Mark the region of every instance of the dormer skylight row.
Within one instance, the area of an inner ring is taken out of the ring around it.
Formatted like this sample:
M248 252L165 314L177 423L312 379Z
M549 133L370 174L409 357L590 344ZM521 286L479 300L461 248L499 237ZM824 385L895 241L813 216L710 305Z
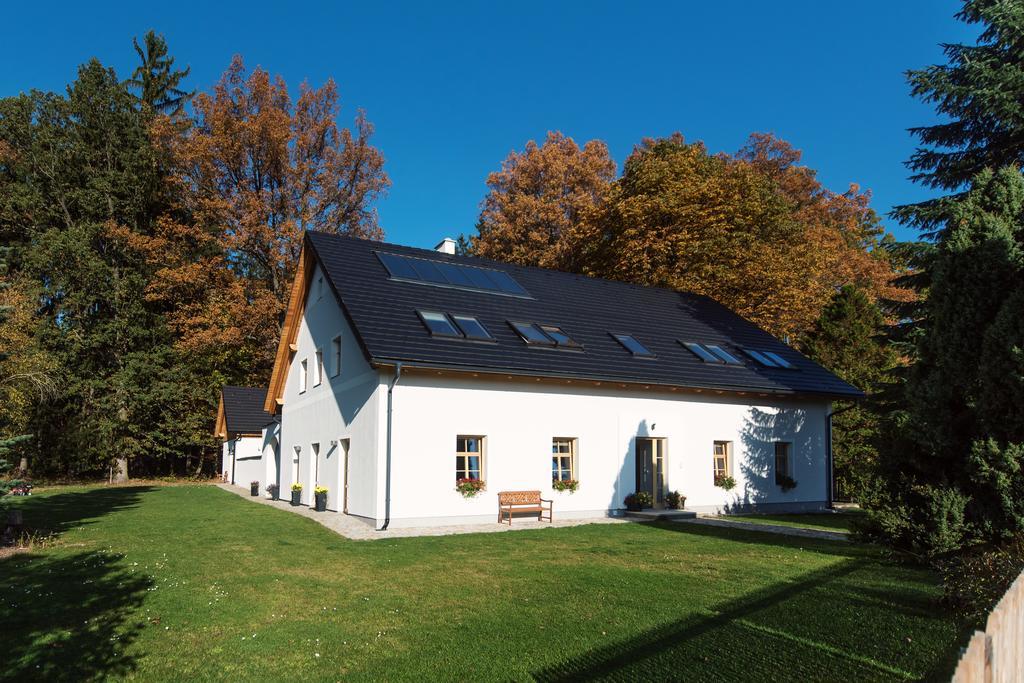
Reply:
M797 369L791 363L777 353L769 351L744 348L744 352L764 367L774 368Z

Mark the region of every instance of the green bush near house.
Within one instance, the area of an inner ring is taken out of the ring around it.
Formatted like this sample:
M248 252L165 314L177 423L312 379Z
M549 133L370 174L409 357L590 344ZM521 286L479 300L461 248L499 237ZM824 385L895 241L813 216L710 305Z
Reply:
M349 541L302 516L252 502L212 486L59 488L3 502L23 509L26 524L58 534L55 543L0 559L0 638L5 644L4 676L27 680L195 680L557 680L580 679L657 680L909 680L949 677L962 633L942 604L936 573L892 563L870 546L675 523L625 523L433 537Z

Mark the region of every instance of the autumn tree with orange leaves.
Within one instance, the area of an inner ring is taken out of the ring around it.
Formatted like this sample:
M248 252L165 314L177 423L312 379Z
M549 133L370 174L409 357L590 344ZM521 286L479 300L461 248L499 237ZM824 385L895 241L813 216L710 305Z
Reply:
M553 131L541 146L530 140L523 152L512 152L502 164L501 170L490 174L486 181L490 191L484 200L471 248L475 254L508 262L582 272L588 268L590 250L600 241L596 231L601 212L616 169L605 143L591 140L581 149L572 138Z
M513 152L488 179L489 192L482 203L477 235L471 239L472 253L523 264L547 266L651 286L661 286L708 295L778 336L795 339L809 332L838 289L847 283L860 287L874 302L880 298L900 300L911 295L893 284L898 273L880 245L884 235L877 216L868 205L869 196L853 187L843 194L824 189L813 170L799 164L801 154L787 143L768 135L753 135L738 155L710 154L701 143L687 143L681 135L644 140L627 159L621 178L613 180L614 166L603 143L593 140L580 149L572 139L553 132L541 147L531 141L522 153Z
M294 104L284 81L259 68L247 73L241 58L237 56L212 91L195 97L191 119L160 117L153 126L153 137L169 168L169 192L175 197L175 209L160 221L156 238L138 246L162 265L149 288L148 298L170 306L169 319L184 349L208 357L215 384L223 380L265 382L272 364L281 319L305 230L317 230L377 239L383 236L374 205L390 186L382 154L370 142L374 129L362 111L357 112L352 129L338 127L339 96L333 80L316 89L303 83Z

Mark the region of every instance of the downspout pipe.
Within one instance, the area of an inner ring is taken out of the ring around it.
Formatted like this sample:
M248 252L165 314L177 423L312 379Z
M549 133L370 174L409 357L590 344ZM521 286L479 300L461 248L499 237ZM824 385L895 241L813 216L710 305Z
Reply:
M402 362L396 362L394 369L394 376L388 387L387 395L386 440L385 485L385 515L384 522L378 531L387 531L390 522L392 454L393 412L393 390L400 380L402 368Z
M834 464L833 441L833 417L852 409L855 405L850 405L838 410L830 410L826 417L826 423L827 437L826 448L827 504L827 509L834 509Z

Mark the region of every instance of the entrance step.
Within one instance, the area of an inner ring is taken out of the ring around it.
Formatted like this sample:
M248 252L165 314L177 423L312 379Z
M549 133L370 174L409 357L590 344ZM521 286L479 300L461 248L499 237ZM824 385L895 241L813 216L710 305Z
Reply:
M668 510L647 509L639 511L625 511L625 518L650 521L657 520L665 520L670 521L686 519L695 519L698 513L687 510Z

